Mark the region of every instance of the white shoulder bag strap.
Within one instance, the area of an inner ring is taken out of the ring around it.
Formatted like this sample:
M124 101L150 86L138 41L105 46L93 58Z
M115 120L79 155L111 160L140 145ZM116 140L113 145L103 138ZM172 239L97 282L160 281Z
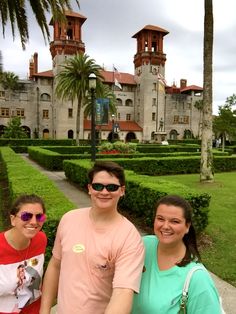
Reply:
M193 273L198 270L203 270L205 269L201 266L197 265L190 269L187 275L183 288L181 300L180 309L179 313L187 313L186 308L188 297L188 292L189 286ZM219 299L221 308L221 312L222 314L226 314L224 310L222 305L222 301L221 296Z

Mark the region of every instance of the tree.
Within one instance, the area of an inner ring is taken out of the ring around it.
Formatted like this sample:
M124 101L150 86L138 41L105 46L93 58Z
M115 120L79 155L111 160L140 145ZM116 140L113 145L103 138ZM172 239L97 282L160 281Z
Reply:
M102 75L99 72L103 69L98 65L96 64L94 59L89 58L89 56L85 54L78 54L73 57L67 60L65 64L61 66L62 70L57 74L56 79L56 93L58 97L64 99L77 100L77 106L76 129L76 138L77 144L79 141L80 123L81 109L85 102L86 93L89 91L89 74L94 73L97 77L97 83L103 79Z
M213 130L217 137L221 137L222 139L222 151L224 151L225 145L225 141L228 135L230 139L231 138L235 138L236 136L236 118L235 114L236 112L235 110L233 110L232 106L236 104L236 95L233 95L227 98L224 106L220 106L219 109L218 116L215 117L213 121Z
M19 78L15 73L11 72L2 72L2 74L0 78L0 82L2 85L4 89L13 91L19 88Z
M26 7L27 7L26 1L29 4L45 39L49 40L50 35L48 25L46 18L46 13L49 12L52 14L54 20L65 21L64 11L69 9L71 9L71 0L27 0L5 0L0 2L0 17L2 24L3 36L5 36L5 27L8 21L10 22L12 31L13 39L15 38L15 30L17 26L19 32L22 48L25 49L25 45L29 39L28 20ZM75 0L75 3L79 6L79 1Z
M3 71L2 57L2 54L0 50L0 78Z
M203 99L199 100L194 103L194 107L199 111L199 118L198 127L198 131L197 138L200 138L200 133L202 122L202 118L203 104L203 100L201 100Z
M214 178L212 170L213 161L212 146L212 65L213 43L213 11L212 0L204 0L205 7L204 26L204 53L203 57L204 61L203 80L203 113L202 126L201 149L201 156L200 179L201 182L207 181L212 182Z
M4 138L25 138L27 137L27 133L22 129L21 124L21 119L18 117L14 117L9 121L7 126L4 130L4 132L2 136Z

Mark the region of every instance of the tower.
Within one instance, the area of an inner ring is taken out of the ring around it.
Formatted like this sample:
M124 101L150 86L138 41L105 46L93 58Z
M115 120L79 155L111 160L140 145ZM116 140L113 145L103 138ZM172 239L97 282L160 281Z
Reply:
M165 127L165 79L164 81L165 73L165 68L166 56L163 51L163 44L164 36L168 34L169 32L159 27L151 25L147 25L134 35L131 37L137 39L137 50L134 58L135 76L135 80L137 84L136 100L135 119L143 129L143 138L145 142L155 138L155 135L160 131L162 131L164 135Z
M58 66L65 61L68 56L74 55L78 53L85 53L85 46L82 40L82 35L81 28L86 19L83 15L70 11L65 12L66 19L66 23L61 23L51 20L49 25L52 25L54 29L53 36L53 40L50 44L50 51L52 56L53 64L53 70L54 76L58 71Z

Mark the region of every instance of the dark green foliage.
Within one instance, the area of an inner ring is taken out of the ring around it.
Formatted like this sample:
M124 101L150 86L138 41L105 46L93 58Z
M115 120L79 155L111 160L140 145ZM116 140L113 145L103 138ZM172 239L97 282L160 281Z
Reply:
M27 133L22 129L21 125L21 121L20 117L14 117L8 122L7 126L4 130L2 137L5 138L13 138L18 139L25 138L27 137Z
M70 139L55 140L49 139L6 139L0 138L0 146L17 146L15 147L22 146L20 147L25 146L25 147L32 146L52 146L56 145L65 146L72 146L76 144L75 141L76 140Z
M179 183L162 180L159 180L158 183L153 183L149 176L138 175L131 171L126 171L126 190L125 197L120 200L119 207L124 211L131 215L142 219L146 226L152 227L155 207L157 200L161 197L168 194L177 194L189 200L193 207L194 215L194 222L197 232L203 231L206 227L208 223L208 209L210 200L210 196L204 193L200 194ZM86 189L88 181L87 178L87 172L91 166L91 162L86 160L80 160L72 161L66 160L63 164L66 177L71 181L78 184L82 189Z

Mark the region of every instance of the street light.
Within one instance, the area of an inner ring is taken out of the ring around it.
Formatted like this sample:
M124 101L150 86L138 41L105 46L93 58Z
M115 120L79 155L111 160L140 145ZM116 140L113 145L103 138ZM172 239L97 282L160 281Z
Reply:
M91 160L94 161L95 161L96 157L96 130L95 113L96 107L95 109L96 103L95 93L96 91L96 75L93 73L92 72L89 76L89 87L91 95Z
M114 124L115 120L114 122L115 118L115 115L113 114L111 115L112 119L112 126L111 141L113 144L114 140L114 130L115 132L114 128Z

